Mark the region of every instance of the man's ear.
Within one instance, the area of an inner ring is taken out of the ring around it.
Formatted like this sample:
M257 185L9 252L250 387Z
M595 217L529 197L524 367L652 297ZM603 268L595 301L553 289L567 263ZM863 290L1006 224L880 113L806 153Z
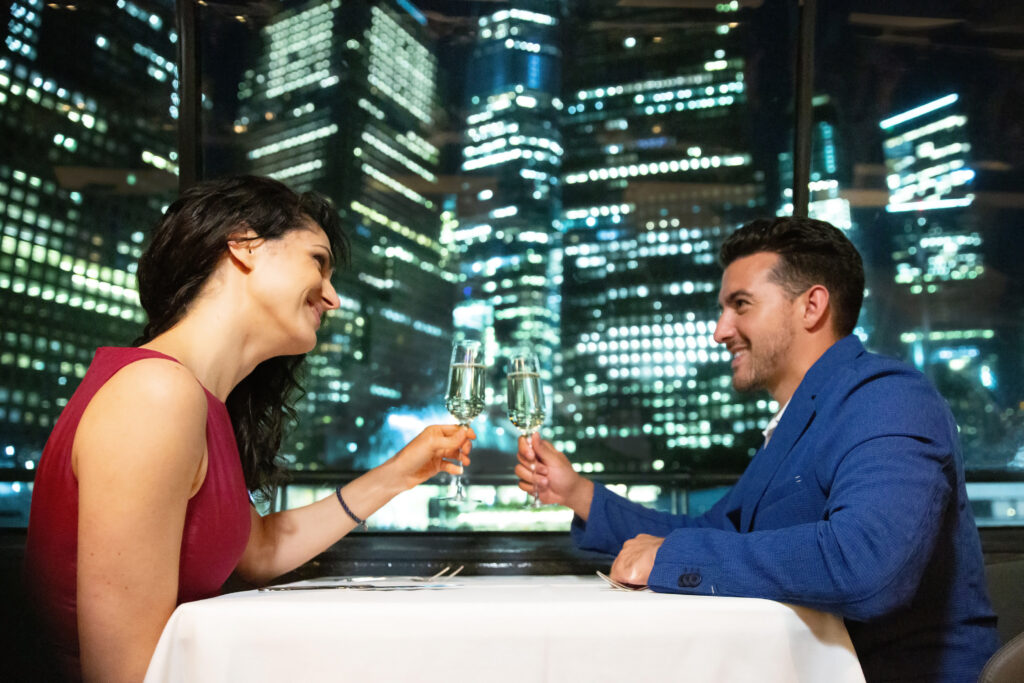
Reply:
M254 256L254 252L263 244L264 240L257 235L258 234L250 228L235 232L230 235L227 243L229 255L233 262L241 266L246 270L251 270L253 266Z
M813 285L801 296L804 301L803 316L804 328L810 331L819 329L822 325L830 322L830 295L828 289L821 285Z

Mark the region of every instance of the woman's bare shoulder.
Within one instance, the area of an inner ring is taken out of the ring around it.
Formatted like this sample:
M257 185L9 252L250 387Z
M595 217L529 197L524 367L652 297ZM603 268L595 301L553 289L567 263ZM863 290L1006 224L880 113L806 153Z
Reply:
M140 419L150 416L205 422L207 402L204 390L192 372L175 361L158 358L150 358L133 362L119 370L97 393L90 404L109 405L115 408L122 416Z
M93 453L101 453L104 460L118 460L122 456L133 459L153 459L174 461L188 469L200 461L205 451L205 427L207 412L207 400L202 386L188 369L173 361L153 358L134 362L121 369L95 394L84 413L75 437L73 456L76 469L83 456L87 458Z
M184 366L172 360L160 358L147 358L130 363L118 371L102 388L101 392L108 391L118 397L134 398L142 404L157 403L173 410L179 403L181 408L200 407L205 414L206 404L205 393L197 378Z

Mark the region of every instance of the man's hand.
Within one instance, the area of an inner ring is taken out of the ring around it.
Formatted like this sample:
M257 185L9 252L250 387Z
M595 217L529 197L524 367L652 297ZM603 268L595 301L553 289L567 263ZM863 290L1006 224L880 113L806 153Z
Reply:
M515 468L515 473L520 479L519 488L532 494L536 485L540 500L546 504L558 504L567 506L583 519L587 518L593 496L593 483L576 472L567 457L549 442L541 438L536 432L529 437L519 437L518 463Z
M638 586L646 586L658 551L665 539L646 534L640 534L624 543L610 570L611 578L622 583Z

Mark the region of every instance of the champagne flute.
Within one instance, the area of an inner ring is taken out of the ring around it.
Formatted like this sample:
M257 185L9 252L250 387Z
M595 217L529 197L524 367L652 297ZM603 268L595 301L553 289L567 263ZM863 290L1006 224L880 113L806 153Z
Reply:
M445 398L445 406L449 413L457 420L459 425L466 426L482 411L485 405L485 377L486 367L484 363L483 347L481 341L465 339L454 341L449 370L448 388ZM461 462L454 460L447 461L460 467L460 474L454 475L454 494L445 499L462 503L469 500L465 493L461 472Z
M540 368L537 356L532 353L526 352L511 356L507 368L507 408L509 419L522 436L527 437L528 447L532 449L530 435L540 427L545 418L545 411L540 376ZM532 503L528 498L527 507L540 508L539 493L535 479Z

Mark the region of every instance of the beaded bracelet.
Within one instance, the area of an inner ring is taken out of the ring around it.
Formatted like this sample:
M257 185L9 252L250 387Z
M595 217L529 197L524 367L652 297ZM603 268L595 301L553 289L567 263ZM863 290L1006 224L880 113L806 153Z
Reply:
M336 496L341 506L347 515L355 522L357 526L364 530L367 530L366 521L353 513L344 500L341 493L341 485L336 490Z

